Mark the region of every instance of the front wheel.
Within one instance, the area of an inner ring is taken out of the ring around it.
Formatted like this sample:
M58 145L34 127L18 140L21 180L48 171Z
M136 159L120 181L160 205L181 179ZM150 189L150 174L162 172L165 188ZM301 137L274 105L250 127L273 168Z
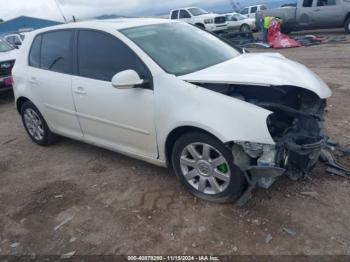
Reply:
M251 30L249 25L248 24L244 24L240 27L240 31L244 33L250 32Z
M220 141L214 137L208 134L200 132L194 132L186 134L180 138L175 144L172 155L172 163L176 174L182 185L192 194L202 199L215 202L228 202L236 200L242 193L246 186L246 181L242 172L233 162L233 157L231 151Z

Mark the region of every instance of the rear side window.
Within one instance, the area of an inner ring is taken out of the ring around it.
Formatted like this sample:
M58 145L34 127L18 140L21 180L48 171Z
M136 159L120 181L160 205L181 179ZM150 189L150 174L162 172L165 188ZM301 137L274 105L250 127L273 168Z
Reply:
M252 15L253 14L257 12L258 7L252 7L251 10Z
M96 31L83 30L79 32L77 52L78 52L78 72L80 76L105 81L111 81L114 75L122 71L131 69L136 71L142 79L150 79L148 70L135 53L127 46L117 38L109 34Z
M178 19L178 15L179 11L177 10L176 10L172 12L171 19L176 20L174 19Z
M58 31L46 33L42 35L41 52L41 57L40 68L48 70L57 72L70 74L72 71L72 40L73 32L66 30L64 31Z
M313 1L314 0L304 0L303 5L303 7L312 7Z
M33 42L30 52L29 57L29 65L35 67L40 68L40 55L42 36L40 35L38 36L37 36Z

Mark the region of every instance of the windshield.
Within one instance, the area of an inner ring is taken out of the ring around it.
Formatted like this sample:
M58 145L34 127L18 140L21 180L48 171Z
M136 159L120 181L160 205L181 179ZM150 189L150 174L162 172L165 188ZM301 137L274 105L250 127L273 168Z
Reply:
M6 52L10 51L14 49L15 48L11 46L11 45L4 41L0 39L0 52Z
M175 22L171 23L152 25L132 28L121 30L121 32L134 42L143 50L161 67L167 72L178 76L187 74L204 69L211 66L224 62L233 58L240 54L237 50L214 36L202 30L190 25Z
M240 14L239 15L238 13L233 15L238 21L242 20L247 19L247 16Z
M205 14L208 14L208 12L200 8L189 8L188 11L190 11L190 12L193 16L197 16Z

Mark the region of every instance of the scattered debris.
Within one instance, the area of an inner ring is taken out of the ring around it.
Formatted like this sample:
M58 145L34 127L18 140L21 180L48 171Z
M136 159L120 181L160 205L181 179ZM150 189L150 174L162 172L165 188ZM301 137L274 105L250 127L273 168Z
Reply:
M74 217L75 216L69 216L71 217L67 217L63 222L58 225L54 227L54 231L56 231L64 225L71 221Z
M197 244L196 243L192 243L192 247L195 248L197 247Z
M2 144L2 145L6 145L13 142L17 140L17 138L13 138L13 139L8 140L3 143Z
M285 227L282 227L282 230L290 235L295 236L296 234L297 233L292 230Z
M265 239L265 243L268 244L272 241L273 238L271 234L268 234Z
M62 199L63 197L63 195L55 195L54 198L58 199L58 198Z
M77 251L74 251L64 254L61 255L61 259L68 259L74 256L76 252Z
M232 249L234 253L235 251L235 253L238 252L238 249L235 245Z
M14 243L13 242L10 246L11 248L15 248L19 246L21 244L17 242Z
M328 165L331 169L331 171L335 171L334 174L343 176L347 176L350 177L350 169L347 168L340 164L335 158L332 152L331 153L332 147L332 145L328 144L328 149L323 149L322 152L320 159ZM343 150L345 152L346 152L344 148Z
M69 241L71 243L75 242L77 239L76 237L71 237Z
M319 194L317 192L313 191L311 192L300 192L301 195L315 198L318 198Z

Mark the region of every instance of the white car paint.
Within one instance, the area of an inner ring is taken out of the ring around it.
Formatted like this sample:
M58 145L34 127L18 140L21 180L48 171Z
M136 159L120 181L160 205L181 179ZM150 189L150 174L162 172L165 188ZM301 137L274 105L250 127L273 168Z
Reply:
M8 61L12 60L16 60L16 58L19 52L17 49L13 48L10 49L10 50L3 52L0 51L0 62ZM0 44L4 42L4 40L0 39ZM8 42L4 43L7 44L7 43Z
M246 102L205 89L187 81L196 82L204 81L269 85L297 85L313 91L326 99L330 95L330 91L326 85L302 65L273 54L251 54L241 55L227 62L190 74L180 77L167 73L140 48L118 30L148 25L182 22L157 19L119 19L114 21L95 21L67 24L39 30L28 36L13 71L15 83L14 90L16 101L22 97L29 99L36 105L46 120L52 132L112 150L162 166L166 166L166 153L165 146L167 138L172 131L179 127L189 126L201 128L212 134L224 143L234 141L247 141L265 144L274 144L266 123L270 111ZM28 66L28 55L33 39L37 34L53 30L70 28L93 29L109 33L121 40L136 53L148 68L153 76L154 90L148 90L140 88L118 89L108 82L52 72Z
M309 90L315 93L321 98L325 99L331 97L331 91L327 85L314 73L302 64L292 61L277 53L264 53L258 54L246 53L236 58L215 66L210 67L197 72L180 77L181 79L192 82L234 83L237 84L250 84L260 86L268 86L272 85L279 86L298 86Z

